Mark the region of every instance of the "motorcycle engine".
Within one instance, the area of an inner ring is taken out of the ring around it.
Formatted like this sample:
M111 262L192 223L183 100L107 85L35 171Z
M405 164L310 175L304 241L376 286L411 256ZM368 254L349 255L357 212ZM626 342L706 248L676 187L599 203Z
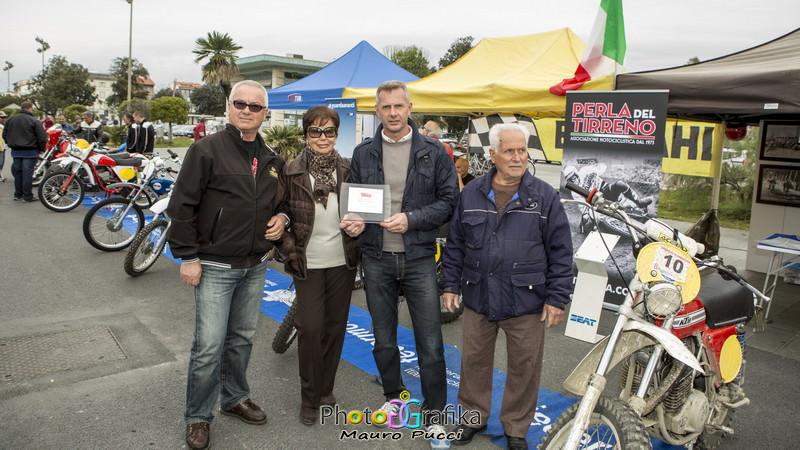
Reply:
M681 407L675 411L666 411L665 420L667 429L676 434L682 435L690 433L695 433L703 431L706 421L709 416L709 404L705 395L701 392L697 390L692 390Z

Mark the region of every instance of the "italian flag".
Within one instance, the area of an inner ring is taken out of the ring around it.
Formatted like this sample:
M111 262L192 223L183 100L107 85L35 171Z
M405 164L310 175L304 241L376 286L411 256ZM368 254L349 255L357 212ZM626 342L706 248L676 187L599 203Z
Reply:
M548 89L552 94L562 96L566 95L566 91L579 89L585 82L611 74L621 72L626 50L626 46L622 5L622 0L601 0L600 7L590 36L589 43L585 49L573 78L566 79Z

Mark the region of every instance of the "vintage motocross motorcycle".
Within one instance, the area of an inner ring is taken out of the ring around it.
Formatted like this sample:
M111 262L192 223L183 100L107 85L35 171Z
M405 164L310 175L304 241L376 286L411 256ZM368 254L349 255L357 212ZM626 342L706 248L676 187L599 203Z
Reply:
M763 319L763 307L769 300L735 273L735 269L725 266L718 257L700 261L693 256L703 251L702 245L655 219L642 223L631 220L618 203L605 200L599 192L568 183L567 188L584 196L590 212L614 217L627 225L636 257L636 272L629 283L630 293L620 306L614 330L589 352L563 383L566 390L581 397L580 401L566 410L550 428L540 448L547 449L602 448L627 449L651 449L650 435L673 445L688 445L697 448L716 448L726 435L732 434L732 414L736 409L749 403L742 386L744 375L745 324L755 315L757 324ZM608 376L617 365L619 375L618 388ZM601 396L609 383L608 390L614 390L613 396Z

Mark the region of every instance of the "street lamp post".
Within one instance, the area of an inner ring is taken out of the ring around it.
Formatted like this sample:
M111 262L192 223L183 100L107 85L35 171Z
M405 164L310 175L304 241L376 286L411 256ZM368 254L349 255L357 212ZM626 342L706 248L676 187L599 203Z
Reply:
M127 72L128 70L127 96L127 100L130 101L131 100L132 78L132 30L133 8L133 0L125 0L130 6L129 32L129 52L128 65Z

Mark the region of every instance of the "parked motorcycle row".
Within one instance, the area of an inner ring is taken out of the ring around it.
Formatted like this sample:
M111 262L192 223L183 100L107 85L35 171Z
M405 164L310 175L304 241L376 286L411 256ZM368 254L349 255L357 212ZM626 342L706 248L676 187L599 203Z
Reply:
M49 140L46 150L40 157L34 169L34 184L38 186L38 197L45 207L56 212L70 211L81 204L87 192L98 192L106 197L95 204L86 214L82 227L84 236L89 244L102 251L116 251L129 248L124 265L125 272L133 277L142 274L154 264L166 245L170 223L165 213L171 191L178 171L167 165L168 161L180 167L181 161L175 153L168 149L169 160L156 155L150 157L109 150L103 141L90 144L82 139L75 139L56 127L48 131ZM144 209L149 207L154 215L151 221L145 224Z
M652 436L669 444L708 449L718 447L726 436L734 433L732 421L735 410L750 403L743 388L745 376L745 324L755 316L756 329L763 329L763 315L768 299L716 256L703 260L694 257L704 251L702 245L655 219L643 223L631 218L623 205L604 199L601 193L568 183L567 188L586 198L585 203L570 199L564 202L581 204L596 224L600 215L622 222L632 242L637 265L628 287L631 293L620 306L613 331L589 352L564 382L565 389L581 399L565 411L551 427L540 449L604 448L650 449ZM607 376L617 365L619 379L616 384Z

